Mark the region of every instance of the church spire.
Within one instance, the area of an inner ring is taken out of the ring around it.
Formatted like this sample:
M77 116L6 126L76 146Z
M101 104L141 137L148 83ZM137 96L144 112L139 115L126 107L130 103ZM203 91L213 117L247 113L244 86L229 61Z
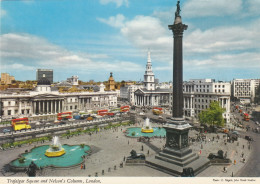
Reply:
M147 60L146 69L144 77L144 87L148 90L153 90L155 89L154 78L154 73L153 75L151 60L150 50L149 48L147 55Z
M151 63L151 62L150 49L148 49L148 51L147 56L148 54L147 59L147 63Z

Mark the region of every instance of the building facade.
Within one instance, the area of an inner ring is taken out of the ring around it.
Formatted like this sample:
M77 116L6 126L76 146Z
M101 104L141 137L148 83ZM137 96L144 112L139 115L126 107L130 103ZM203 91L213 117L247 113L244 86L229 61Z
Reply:
M194 117L198 118L198 114L202 111L208 108L209 108L210 103L214 101L219 101L221 106L221 107L225 109L225 111L223 114L223 118L227 121L225 122L230 123L230 106L231 88L231 84L228 82L215 82L215 80L211 79L193 79L191 80L183 83L184 105L184 116L189 117Z
M50 82L51 83L53 83L53 70L51 69L37 69L36 72L36 79L37 81L44 77L48 79Z
M232 82L232 97L239 100L243 103L249 103L254 101L255 95L256 90L259 85L260 81L260 79L234 79Z
M15 80L14 76L11 76L7 73L1 73L1 84L8 84L6 85L11 84L13 83L11 82Z
M71 83L73 85L78 85L78 78L80 77L73 75L75 76L70 77L72 78L67 78L67 82Z
M117 97L115 92L111 91L104 91L105 86L102 84L99 92L91 92L69 93L61 93L57 91L51 91L50 82L39 80L37 88L33 91L26 91L18 93L11 93L7 91L2 92L0 98L1 111L1 115L2 119L9 119L15 117L30 117L36 119L38 117L41 119L52 117L56 117L56 114L60 112L71 111L82 111L95 110L117 106Z

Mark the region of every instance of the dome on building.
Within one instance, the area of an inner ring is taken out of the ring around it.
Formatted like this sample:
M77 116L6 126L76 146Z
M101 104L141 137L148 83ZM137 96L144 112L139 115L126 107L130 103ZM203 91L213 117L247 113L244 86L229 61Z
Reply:
M41 77L38 81L37 85L51 85L50 81L46 78L44 76L42 79Z

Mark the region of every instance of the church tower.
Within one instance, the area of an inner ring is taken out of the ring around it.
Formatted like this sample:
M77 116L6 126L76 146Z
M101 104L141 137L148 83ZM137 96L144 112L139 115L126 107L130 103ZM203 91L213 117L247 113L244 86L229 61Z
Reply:
M144 76L144 88L148 90L155 90L155 86L154 75L152 69L151 58L150 54L150 50L148 50L148 56L147 60L146 69Z
M113 77L113 73L111 71L110 76L108 81L109 89L110 90L115 90L115 82Z

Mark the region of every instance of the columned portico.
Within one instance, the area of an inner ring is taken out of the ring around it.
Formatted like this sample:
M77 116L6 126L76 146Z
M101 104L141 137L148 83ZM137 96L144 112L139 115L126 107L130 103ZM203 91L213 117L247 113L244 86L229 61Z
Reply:
M32 102L33 105L32 114L55 114L59 112L62 112L63 108L62 109L64 99L34 99Z

